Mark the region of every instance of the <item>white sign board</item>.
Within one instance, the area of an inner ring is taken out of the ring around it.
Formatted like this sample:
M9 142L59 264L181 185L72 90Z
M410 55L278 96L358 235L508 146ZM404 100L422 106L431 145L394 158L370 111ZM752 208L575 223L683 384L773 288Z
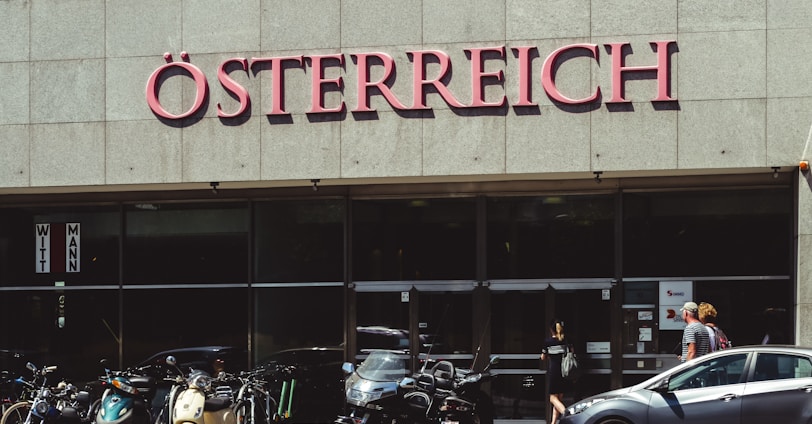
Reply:
M682 330L685 326L680 309L681 309L685 302L693 301L693 281L661 281L659 284L659 318L660 330Z
M594 341L588 341L586 345L586 353L611 353L610 342L606 341L602 342Z

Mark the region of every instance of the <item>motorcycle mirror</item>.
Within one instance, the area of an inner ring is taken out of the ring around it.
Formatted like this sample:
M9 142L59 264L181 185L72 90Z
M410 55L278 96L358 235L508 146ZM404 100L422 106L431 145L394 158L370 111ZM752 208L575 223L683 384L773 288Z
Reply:
M342 366L342 370L347 374L352 374L355 370L355 368L353 364L348 362L344 362Z
M167 364L171 366L175 366L177 362L175 357L170 355L171 356L167 356L166 361Z
M416 380L414 378L410 377L405 377L400 381L399 386L404 389L414 389L416 384Z
M500 357L497 355L495 355L490 358L490 364L493 365L498 364L500 360Z
M26 368L33 372L36 372L37 370L36 366L33 363L29 362L26 364Z

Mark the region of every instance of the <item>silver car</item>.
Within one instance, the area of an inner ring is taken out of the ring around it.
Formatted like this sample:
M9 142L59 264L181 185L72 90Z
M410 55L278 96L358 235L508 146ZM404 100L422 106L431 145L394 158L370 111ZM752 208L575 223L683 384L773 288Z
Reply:
M784 424L812 422L812 348L766 345L740 347L714 352L677 366L637 385L600 394L577 402L566 409L560 424L669 424L673 423L710 424L726 423L760 424L771 422Z

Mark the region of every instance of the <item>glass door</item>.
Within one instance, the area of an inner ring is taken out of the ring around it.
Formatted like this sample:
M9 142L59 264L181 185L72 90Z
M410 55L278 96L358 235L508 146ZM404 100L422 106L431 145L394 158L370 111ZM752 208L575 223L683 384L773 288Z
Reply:
M524 422L540 422L548 420L549 410L548 395L546 389L546 370L539 357L544 340L550 336L549 323L554 317L564 321L566 334L585 368L585 373L579 380L573 393L565 393L565 403L569 404L581 398L608 390L610 386L611 367L609 346L611 337L610 303L605 291L611 288L611 282L579 281L581 282L491 283L491 306L493 322L491 336L493 354L500 356L501 361L496 371L499 375L493 382L492 391L497 418L501 420L520 420Z

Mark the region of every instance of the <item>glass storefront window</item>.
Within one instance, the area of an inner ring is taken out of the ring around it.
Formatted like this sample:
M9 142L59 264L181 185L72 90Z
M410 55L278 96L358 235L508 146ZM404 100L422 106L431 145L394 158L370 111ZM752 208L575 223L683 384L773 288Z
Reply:
M212 283L244 283L248 281L248 239L249 217L247 203L169 204L150 204L127 205L125 213L126 232L125 239L124 284Z
M81 388L85 382L95 381L104 371L99 361L105 358L117 364L120 337L119 325L118 290L39 290L35 291L0 291L0 321L6 324L0 334L0 370L8 370L12 376L30 376L30 372L24 368L28 360L38 367L53 365L59 366L57 377L68 379Z
M357 354L365 354L374 349L385 349L409 351L409 303L401 301L401 292L360 292L356 294L357 310L356 318L357 326Z
M419 309L418 320L421 333L427 335L427 342L431 344L431 356L436 358L436 354L470 354L474 351L482 338L480 334L474 339L472 327L473 316L471 292L421 292L419 296ZM464 360L459 364L454 360L455 365L471 367L471 360Z
M69 286L118 284L120 221L119 209L115 206L82 206L58 208L16 208L0 209L0 220L4 223L0 228L0 286L12 286L54 285L57 281Z
M124 366L132 366L164 350L193 347L214 346L233 346L246 352L244 359L240 358L241 363L234 366L226 364L227 369L235 371L245 369L248 363L247 352L247 324L249 317L249 310L248 288L237 287L223 288L208 288L199 286L195 288L125 289L123 297Z
M454 199L354 200L352 208L353 279L358 281L474 279L476 270L476 215L475 198Z
M627 277L656 276L731 276L754 275L789 275L792 258L791 250L792 206L789 189L782 189L688 192L624 193L624 272Z
M336 282L343 281L345 200L306 200L304 201L280 201L259 203L255 205L255 256L256 282Z
M707 302L713 304L718 313L716 322L735 346L744 345L761 344L766 334L771 334L770 344L794 344L794 334L789 311L793 309L794 297L793 286L788 278L763 281L695 281L695 297L698 302Z
M487 273L489 279L519 279L612 277L614 269L614 195L588 196L562 195L554 196L488 198L487 205Z
M491 312L493 329L491 339L492 349L495 353L516 354L538 354L548 333L545 318L545 302L544 291L505 291L494 293L492 297ZM510 366L525 368L538 368L538 359L529 363Z
M258 364L270 356L277 355L282 351L318 348L330 348L339 347L343 344L344 324L343 286L329 287L305 286L298 287L260 288L254 289L255 296L254 335L254 357Z

